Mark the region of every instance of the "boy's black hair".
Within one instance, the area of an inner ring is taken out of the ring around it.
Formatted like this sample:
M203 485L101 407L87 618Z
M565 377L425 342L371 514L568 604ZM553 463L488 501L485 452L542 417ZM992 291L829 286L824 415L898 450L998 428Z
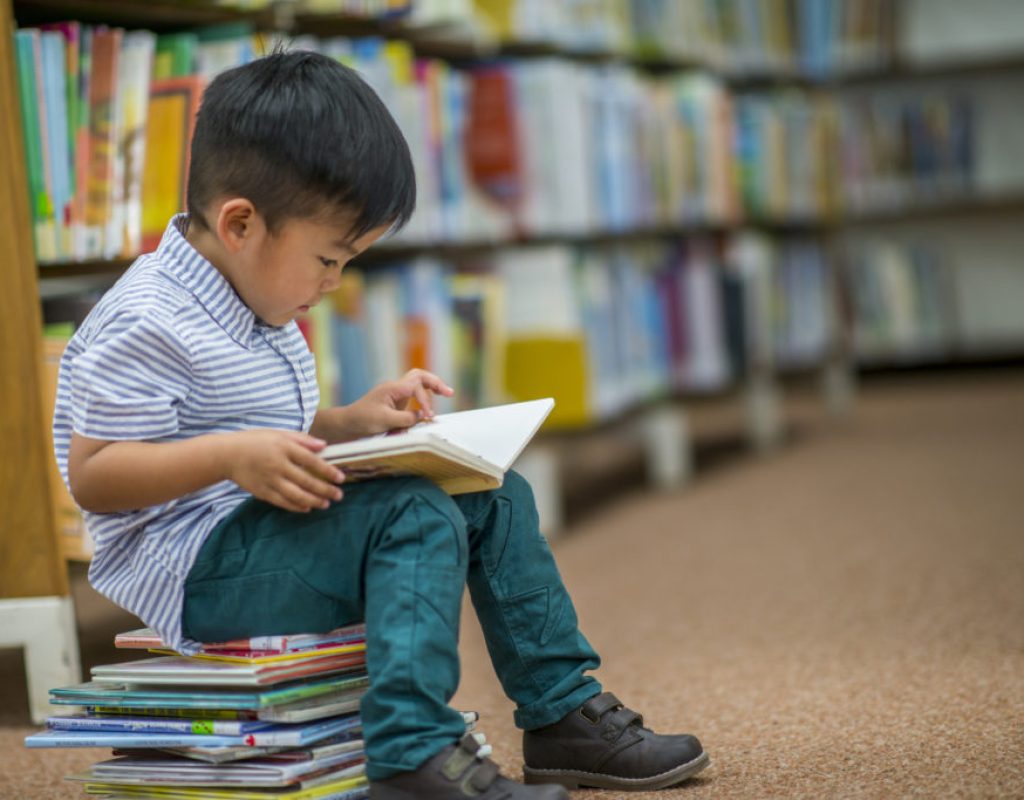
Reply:
M189 219L209 229L211 223L202 216L211 201L225 194L244 197L253 203L272 234L288 219L318 219L346 212L355 215L348 235L352 240L384 224L399 228L407 222L415 207L415 179L408 145L382 101L355 71L322 54L303 52L278 52L220 74L206 87L193 135L187 194Z

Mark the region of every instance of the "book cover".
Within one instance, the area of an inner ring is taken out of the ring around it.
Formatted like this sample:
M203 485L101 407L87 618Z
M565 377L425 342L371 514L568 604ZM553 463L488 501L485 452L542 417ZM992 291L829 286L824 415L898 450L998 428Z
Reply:
M113 755L140 756L144 754L163 755L167 754L209 764L229 764L258 757L273 756L275 760L299 761L342 752L353 752L362 749L363 744L361 727L329 737L309 747L301 748L266 747L252 748L243 746L239 747L206 747L198 746L149 750L131 749L113 749Z
M312 743L359 726L361 721L357 714L344 717L334 718L295 725L275 724L261 730L237 735L223 735L200 733L147 732L131 731L101 731L52 730L30 735L25 740L25 745L30 748L79 747L135 747L158 748L196 745L211 746L297 746Z
M141 252L143 225L143 187L148 125L148 107L150 92L150 78L156 39L155 35L147 31L133 31L125 36L118 83L118 91L122 98L122 123L119 134L118 159L122 165L121 192L122 209L120 229L114 232L114 239L111 243L110 253L127 257L134 257Z
M147 155L143 169L141 194L142 224L141 250L148 253L156 248L171 217L185 209L191 139L205 81L197 76L163 78L153 81L150 90L147 124L145 130L145 151Z
M113 217L115 188L115 164L118 140L117 123L117 80L123 29L96 29L92 37L89 107L89 160L86 177L85 234L85 255L90 258L99 258L104 256L105 237Z
M111 795L115 789L118 797L130 797L136 800L219 800L267 800L268 790L216 789L204 787L129 787L93 782L84 783L85 791L91 794ZM367 797L366 778L361 776L354 778L345 778L315 785L275 791L268 796L281 800L354 800Z
M265 758L221 766L216 766L182 758L172 759L164 758L122 757L100 762L92 766L87 774L69 777L73 780L99 781L110 785L141 786L165 785L170 786L198 786L251 788L262 787L270 788L294 785L312 778L329 777L333 780L362 775L363 750L354 750L320 758L289 762Z
M439 415L408 429L387 434L329 446L320 455L330 463L341 466L350 481L389 475L419 475L435 481L451 495L500 487L504 475L554 407L554 399L544 399Z
M202 653L215 653L228 652L233 655L276 655L287 652L298 652L365 641L365 624L359 624L338 628L328 632L266 636L259 636L216 643L204 643L201 649ZM117 649L167 649L167 646L152 628L143 628L116 634L114 642Z
M126 717L167 718L173 720L254 721L298 723L345 714L358 710L360 700L368 686L368 678L363 676L339 690L304 698L282 702L258 710L248 709L212 709L208 708L138 707L112 705L108 706L88 706L87 711L94 717Z
M367 679L364 672L353 674L341 674L328 677L288 683L282 686L266 687L248 691L228 688L213 689L202 686L161 687L106 683L94 681L50 690L50 703L58 705L142 707L160 707L214 709L259 709L364 685Z
M299 678L360 669L365 662L365 653L361 647L359 652L307 658L282 662L264 663L250 661L239 663L211 659L207 657L164 656L114 664L97 666L92 669L93 680L102 683L154 684L228 686L267 686Z
M44 133L45 125L41 103L40 46L40 32L36 29L22 29L15 32L15 41L20 107L33 228L34 241L37 260L41 262L56 260L56 244L53 202L48 192L44 159Z
M256 720L243 720L239 721L208 719L161 718L150 716L133 716L81 715L55 716L47 719L46 724L51 730L155 733L185 733L197 735L222 735L237 736L267 728L273 723L268 721Z
M268 665L277 664L283 666L291 665L295 666L325 663L334 656L347 656L365 653L366 647L364 641L304 650L276 653L270 653L263 651L236 651L224 650L216 652L202 653L187 657L193 660L254 665ZM154 652L177 656L176 651L158 649Z
M63 38L63 53L65 77L66 153L68 176L68 194L63 211L66 239L64 243L65 255L73 259L79 258L78 247L81 236L82 196L81 187L80 150L82 143L83 110L82 95L82 76L83 50L85 46L82 25L75 21L66 21L41 26L42 30L56 32Z
M53 204L54 230L57 260L65 260L70 256L71 246L70 231L68 227L70 204L73 196L71 154L69 150L67 79L67 68L64 35L56 31L43 31L40 35L40 55L42 96L46 111L44 144L46 148L47 188Z
M520 147L513 70L504 64L473 70L468 94L466 133L466 158L470 177L485 194L506 208L515 208L523 194L523 171Z

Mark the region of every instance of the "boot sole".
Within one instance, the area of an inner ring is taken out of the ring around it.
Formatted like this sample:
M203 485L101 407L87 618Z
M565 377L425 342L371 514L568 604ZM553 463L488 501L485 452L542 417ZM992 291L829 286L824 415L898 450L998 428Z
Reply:
M605 774L571 770L534 769L524 765L524 778L526 784L557 784L571 790L583 788L617 789L628 791L643 791L656 790L673 786L697 774L709 765L710 761L707 752L702 752L698 757L667 772L644 778L626 778Z

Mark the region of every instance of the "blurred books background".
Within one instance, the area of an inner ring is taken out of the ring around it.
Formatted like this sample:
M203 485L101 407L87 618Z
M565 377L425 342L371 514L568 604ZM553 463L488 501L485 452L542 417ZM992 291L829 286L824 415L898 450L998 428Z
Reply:
M397 119L413 150L419 210L405 231L377 245L344 270L342 287L299 322L319 366L322 403L350 403L374 384L413 367L433 369L457 389L442 411L552 396L557 407L516 468L528 475L537 496L543 532L553 537L569 520L606 520L614 531L558 553L585 613L601 621L597 642L619 659L619 680L660 700L659 686L733 758L751 758L747 773L728 766L703 787L716 796L753 796L769 781L782 795L1002 794L1020 785L1014 708L1019 603L1018 471L1013 423L1024 355L1024 3L1017 0L0 0L0 165L9 179L0 199L7 290L0 294L0 647L25 646L28 693L23 697L37 723L47 715L47 689L77 681L79 652L84 666L136 655L111 649L110 634L134 626L84 578L91 551L77 508L57 475L49 434L58 361L69 336L102 294L141 253L152 250L172 215L183 210L190 133L203 88L218 73L278 48L318 50L355 68L373 85ZM820 429L804 423L857 419L819 438L828 461L771 460L774 478L732 473L718 500L735 516L716 516L713 496L648 492L630 518L592 513L636 487L679 489L720 459L774 449ZM588 585L597 565L629 563L621 574L634 604ZM60 760L20 757L16 778L60 785ZM285 757L322 766L322 758L348 758L359 737ZM666 644L644 676L629 663L654 635ZM772 746L781 729L802 734L783 770ZM21 664L13 655L0 663L4 684L21 690ZM1006 766L1009 778L970 784L971 771ZM651 608L651 617L605 625L613 614ZM7 722L24 725L24 702L4 703ZM927 637L951 631L954 659ZM962 656L977 658L977 677L960 670ZM828 661L837 640L852 639L841 658ZM698 676L688 690L679 689L678 673ZM474 697L481 670L466 670Z
M89 308L137 254L154 248L169 217L183 207L190 130L203 87L216 73L281 47L321 51L359 70L383 98L409 140L417 172L420 204L410 225L347 268L342 288L299 322L318 360L323 404L349 403L374 384L418 365L444 375L458 391L446 408L464 408L551 395L558 401L545 432L577 432L572 443L658 409L685 410L692 399L743 396L751 440L765 446L783 435L788 376L823 375L826 406L849 409L857 370L1011 359L1024 355L1024 273L1017 262L1024 235L1015 219L1024 205L1024 162L1017 123L1024 88L1024 7L1011 2L817 0L440 0L411 2L77 2L13 0L14 44L21 135L35 262L27 268L42 301L49 392L59 351ZM88 558L80 523L54 472L51 489L68 554ZM688 477L687 460L648 454L648 468L672 484ZM680 447L690 446L680 428L655 417L654 429ZM558 526L559 488L548 505L552 531Z

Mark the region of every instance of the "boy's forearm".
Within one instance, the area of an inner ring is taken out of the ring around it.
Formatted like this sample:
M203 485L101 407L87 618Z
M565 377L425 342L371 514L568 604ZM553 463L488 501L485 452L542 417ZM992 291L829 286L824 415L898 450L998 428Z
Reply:
M176 442L158 443L130 441L112 442L83 461L70 476L73 496L82 508L97 513L108 513L133 510L165 503L219 482L228 478L230 434L209 434Z
M317 410L309 432L311 436L321 439L329 443L348 441L364 435L362 431L358 430L348 408L349 407L342 406Z

